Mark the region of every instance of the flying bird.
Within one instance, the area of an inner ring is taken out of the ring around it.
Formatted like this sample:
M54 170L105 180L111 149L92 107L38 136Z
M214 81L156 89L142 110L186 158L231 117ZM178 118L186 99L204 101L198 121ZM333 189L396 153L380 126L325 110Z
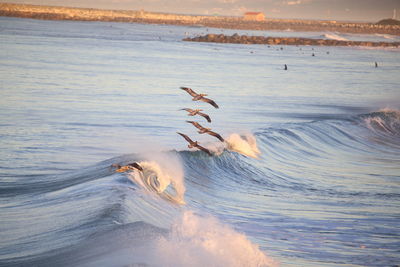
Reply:
M217 138L222 142L224 142L224 139L218 133L211 131L211 128L206 128L202 126L198 123L193 121L186 121L186 122L190 123L194 126L199 129L198 133L200 134L204 134L204 133L208 134Z
M188 108L184 108L180 110L184 110L188 112L188 116L192 116L199 115L203 117L210 123L211 121L210 116L206 114L199 111L202 111L202 109L193 109L195 110Z
M207 96L207 94L198 94L195 92L190 88L185 87L181 87L179 88L185 91L190 95L193 97L192 101L202 101L210 104L216 108L219 108L219 106L212 100L208 98L207 98L203 96Z
M134 170L136 169L143 172L143 168L136 162L132 163L122 166L119 164L113 164L110 166L117 168L116 171L117 172L125 172L129 170Z
M186 135L178 132L176 132L180 135L189 143L188 148L193 148L195 147L205 152L209 155L212 156L211 152L207 149L199 145L197 141L194 141L190 139L187 135Z

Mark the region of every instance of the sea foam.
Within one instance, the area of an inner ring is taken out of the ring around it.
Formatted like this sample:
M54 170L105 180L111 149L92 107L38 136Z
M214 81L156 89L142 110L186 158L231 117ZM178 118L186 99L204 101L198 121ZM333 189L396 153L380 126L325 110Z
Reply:
M157 244L157 256L155 266L229 266L233 267L248 266L279 266L276 261L268 257L260 250L258 246L250 242L245 235L237 232L229 226L221 223L214 217L209 216L203 217L195 214L193 211L187 210L176 220L169 235L161 238Z
M249 133L240 135L236 133L234 133L229 136L226 140L228 150L234 151L253 158L257 158L260 154L260 152L257 146L256 138L251 134Z
M186 189L184 183L184 174L181 162L177 157L170 154L166 155L161 153L151 155L151 160L140 161L139 164L143 168L143 172L135 171L130 174L130 178L135 182L150 191L156 192L162 197L180 204L185 204L184 197L185 191Z

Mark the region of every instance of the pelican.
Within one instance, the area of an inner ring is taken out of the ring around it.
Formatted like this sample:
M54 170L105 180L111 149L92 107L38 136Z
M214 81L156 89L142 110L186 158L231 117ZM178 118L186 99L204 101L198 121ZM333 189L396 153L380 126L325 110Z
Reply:
M117 168L116 171L117 172L125 172L129 170L134 170L136 169L143 172L143 168L136 162L132 163L122 166L119 164L113 164L110 166Z
M224 139L218 133L211 131L211 128L207 128L203 127L198 123L193 121L185 121L189 123L190 123L194 126L199 129L198 133L200 134L204 134L204 133L208 134L217 138L222 142L224 142Z
M219 106L212 100L208 98L207 98L203 96L207 96L207 94L198 94L195 92L190 88L185 87L181 87L179 88L185 91L193 97L192 101L202 101L210 104L216 108L219 108Z
M184 108L180 110L184 110L188 112L189 113L188 116L192 116L199 115L203 117L210 123L211 121L210 116L206 114L199 111L202 111L202 109L193 109L195 110L188 108Z
M190 139L187 135L186 135L178 132L176 132L180 135L189 143L188 148L193 148L195 147L205 152L209 155L212 156L211 152L207 149L199 145L197 141L194 141Z

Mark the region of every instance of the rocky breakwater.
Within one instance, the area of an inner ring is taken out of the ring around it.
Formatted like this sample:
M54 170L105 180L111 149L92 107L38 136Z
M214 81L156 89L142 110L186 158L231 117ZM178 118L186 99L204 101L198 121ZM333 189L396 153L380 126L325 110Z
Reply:
M297 37L275 37L253 36L234 34L230 36L222 34L207 34L207 35L188 38L183 39L184 41L201 42L229 43L244 44L256 44L279 45L301 45L324 46L356 46L379 47L400 47L400 42L381 42L359 41L340 40L324 39L299 38Z

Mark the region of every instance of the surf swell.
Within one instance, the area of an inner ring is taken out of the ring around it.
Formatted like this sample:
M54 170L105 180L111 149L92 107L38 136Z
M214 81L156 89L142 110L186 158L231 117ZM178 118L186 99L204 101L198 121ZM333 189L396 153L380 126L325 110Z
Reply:
M158 194L163 198L179 204L185 204L184 197L185 190L183 169L179 159L174 152L168 152L164 153L154 153L150 156L146 157L151 159L139 161L139 165L143 168L143 171L134 171L129 173L129 178L133 181L141 186L141 187Z
M372 113L362 116L368 128L373 131L379 133L395 135L397 136L400 135L400 111L386 108L387 109L382 109L377 112Z
M297 123L286 123L259 129L253 134L232 134L226 137L226 146L221 142L211 143L223 148L220 152L210 157L201 151L172 151L147 154L131 154L106 160L95 165L69 173L31 179L21 178L18 187L8 189L19 194L18 203L14 209L5 209L2 215L4 225L14 234L2 237L4 252L18 246L20 251L2 255L6 266L19 265L55 266L66 265L80 266L89 261L94 266L106 262L110 265L121 262L121 266L127 265L174 266L277 266L276 262L264 254L266 240L261 240L259 248L243 232L251 236L251 227L235 224L236 217L229 221L233 213L249 214L249 196L258 200L252 202L257 212L250 215L278 212L269 196L279 194L289 195L304 194L317 198L332 199L335 206L338 199L351 202L355 199L366 199L370 201L395 200L399 198L397 180L385 181L389 186L371 190L363 186L366 179L373 181L378 176L366 174L348 175L349 170L359 170L368 158L368 168L376 169L384 159L398 160L398 141L400 130L400 114L399 110L383 109L375 112L342 119L322 119ZM136 170L129 173L115 173L110 167L114 162L122 165L137 161L143 168L143 173ZM277 238L286 238L285 233L298 230L298 223L285 216L288 222L281 231L276 231ZM255 230L279 227L261 216L254 222ZM68 219L61 222L50 220L42 214L44 205L53 214ZM386 169L380 174L389 177L398 177L398 168ZM354 230L349 228L339 220L335 222L344 229L340 234L352 235ZM52 240L51 247L38 246L44 238ZM33 230L28 233L18 231L32 226L31 218L35 218ZM342 159L340 168L331 164L336 156ZM312 238L304 241L306 245L314 245L318 240ZM324 253L323 249L313 247L317 253ZM209 203L217 203L218 211ZM259 157L261 149L267 156ZM24 216L28 209L31 213L29 217ZM226 224L216 218L225 218ZM110 241L114 250L110 253ZM57 258L51 251L57 250ZM25 246L28 241L34 246ZM271 201L267 207L264 201ZM364 234L361 229L356 234ZM293 201L292 206L299 205Z

